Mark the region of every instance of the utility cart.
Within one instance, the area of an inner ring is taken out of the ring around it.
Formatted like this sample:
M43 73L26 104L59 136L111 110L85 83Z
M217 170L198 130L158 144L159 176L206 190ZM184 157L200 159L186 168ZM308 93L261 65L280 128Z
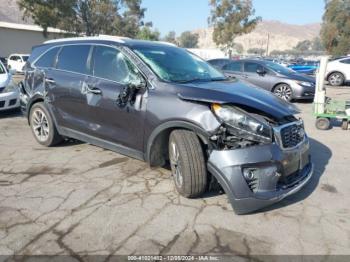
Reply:
M317 74L315 95L314 104L314 114L316 117L316 127L321 130L326 130L330 129L331 125L331 120L336 119L342 121L342 130L349 130L350 114L350 101L333 100L332 98L326 96L325 78L328 61L328 57L322 57L319 70Z

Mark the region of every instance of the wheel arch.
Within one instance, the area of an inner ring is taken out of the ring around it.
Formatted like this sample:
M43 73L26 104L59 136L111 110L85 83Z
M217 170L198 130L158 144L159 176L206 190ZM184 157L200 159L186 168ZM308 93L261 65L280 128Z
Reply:
M27 119L29 124L30 113L31 109L32 108L34 104L41 102L44 102L44 97L40 95L37 95L33 96L27 105Z
M346 80L346 73L345 75L342 71L338 70L332 70L334 71L330 71L327 75L326 78L327 82L329 78L332 74L337 73L341 73L339 74L343 75L344 79L345 82Z
M185 121L170 121L165 123L164 123L159 126L152 132L147 141L146 145L145 160L152 166L160 166L164 165L167 159L168 155L168 145L169 139L171 132L177 129L183 129L187 130L192 131L196 134L200 141L204 146L209 144L209 134L199 126L193 123Z

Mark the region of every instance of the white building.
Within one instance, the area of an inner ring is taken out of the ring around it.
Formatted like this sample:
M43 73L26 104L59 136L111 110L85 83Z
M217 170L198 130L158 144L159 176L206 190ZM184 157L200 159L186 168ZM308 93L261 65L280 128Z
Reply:
M48 28L48 37L46 38L44 37L42 28L38 26L5 22L0 21L0 57L7 57L13 53L19 53L23 54L30 53L33 46L40 44L47 40L52 39L59 38L63 36L60 30L56 29Z

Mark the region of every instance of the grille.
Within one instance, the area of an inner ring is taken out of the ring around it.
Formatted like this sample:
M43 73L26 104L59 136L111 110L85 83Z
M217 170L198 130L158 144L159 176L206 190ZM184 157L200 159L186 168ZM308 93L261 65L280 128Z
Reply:
M11 101L10 99L9 106L12 106L16 104L17 100L18 99L12 99Z
M3 108L5 104L5 101L0 101L0 108Z
M284 148L291 148L296 146L301 143L304 139L305 137L305 133L303 125L301 124L295 123L297 124L290 125L281 129L280 133L281 137L281 141Z
M0 94L5 88L4 87L0 87Z

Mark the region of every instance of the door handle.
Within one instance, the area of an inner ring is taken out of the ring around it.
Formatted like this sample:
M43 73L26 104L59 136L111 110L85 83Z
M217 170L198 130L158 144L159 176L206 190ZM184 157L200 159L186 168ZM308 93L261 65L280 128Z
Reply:
M86 90L87 92L88 93L89 93L97 95L101 95L102 93L103 92L99 89L94 87L92 87L88 85L87 86Z

